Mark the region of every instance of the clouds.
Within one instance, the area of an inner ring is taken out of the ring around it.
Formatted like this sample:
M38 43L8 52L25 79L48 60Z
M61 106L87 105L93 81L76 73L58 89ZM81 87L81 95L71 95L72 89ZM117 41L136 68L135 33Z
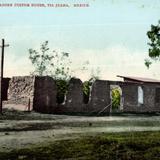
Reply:
M143 49L135 49L127 47L124 45L113 45L107 47L103 49L83 49L75 48L70 50L70 57L72 61L72 65L71 67L74 71L75 69L74 76L75 76L84 80L88 79L90 76L92 71L95 72L98 67L101 70L100 75L101 79L110 79L112 80L117 79L116 75L132 76L149 77L160 79L160 72L159 74L158 68L160 67L160 63L157 63L153 64L149 70L145 67L144 63L144 59L147 57L148 51ZM28 58L28 52L26 48L27 47L23 48L25 46L20 46L19 49L15 48L16 47L14 43L8 48L6 48L5 53L5 73L4 71L5 76L7 76L29 75L29 73L33 71L33 68ZM88 70L82 71L81 69L86 61L89 61ZM39 49L39 44L35 44L37 45L32 45ZM21 54L21 56L19 56L21 51L26 53L25 54ZM52 46L51 49L52 51Z
M32 67L30 62L27 56L27 55L22 57L18 57L15 53L8 49L6 49L5 52L4 70L4 76L6 77L19 76L30 75L28 74L32 71L33 67Z
M117 79L115 75L122 75L146 77L151 77L160 78L160 74L158 74L158 67L160 67L160 64L154 64L149 70L145 67L144 62L145 57L147 57L147 51L141 50L132 50L123 46L114 46L106 48L103 50L91 50L77 51L77 54L80 59L75 57L73 57L74 66L78 66L85 60L89 60L90 64L88 68L89 68L89 71L85 71L88 73L83 73L82 74L80 70L76 75L82 76L84 80L90 73L92 69L96 70L97 67L99 67L101 71L101 75L100 75L102 79L113 79L111 80Z
M90 75L92 70L96 70L97 67L99 67L101 71L100 75L102 79L116 79L116 75L125 75L160 78L158 67L160 67L159 63L153 64L148 71L144 64L144 60L147 56L147 51L148 53L146 38L144 34L134 37L134 42L132 36L135 34L125 33L129 36L126 38L122 38L117 41L117 38L109 39L112 35L110 26L108 31L106 26L95 28L90 29L83 26L76 27L77 31L73 30L69 27L64 27L60 29L50 26L46 32L44 32L48 27L27 27L27 26L23 28L19 27L1 27L1 37L5 37L7 41L10 45L5 51L5 76L23 75L27 75L34 70L28 58L28 48L39 49L41 44L46 40L49 40L49 46L51 50L57 50L71 53L70 54L70 57L73 63L72 66L73 70L75 70L75 76L84 79L82 80L88 79ZM90 63L88 66L88 71L82 72L83 71L78 69L83 67L83 63L88 60ZM99 38L97 38L97 34L99 34ZM145 38L138 39L143 36ZM138 44L143 41L140 46ZM123 41L126 43L119 43ZM89 29L91 31L88 33ZM73 32L75 34L70 34Z
M29 8L31 9L5 8L0 11L0 12L5 18L2 19L0 23L0 37L5 38L10 47L6 49L5 56L5 76L20 75L27 75L33 68L28 58L28 49L31 48L35 49L40 47L40 44L47 40L49 41L49 47L53 50L58 50L71 53L72 67L76 71L75 75L83 79L87 79L92 71L99 67L101 71L101 79L115 79L117 74L124 75L140 76L160 78L158 71L159 64L153 64L148 71L144 64L144 60L147 56L148 49L146 32L150 29L150 25L156 23L160 14L159 9L147 7L150 5L150 1L140 2L138 0L133 3L127 1L127 3L108 1L93 1L92 6L87 9L60 9L54 10L48 9L43 12L39 9ZM84 72L78 69L83 66L85 60L90 60L89 70ZM146 4L142 9L141 3Z

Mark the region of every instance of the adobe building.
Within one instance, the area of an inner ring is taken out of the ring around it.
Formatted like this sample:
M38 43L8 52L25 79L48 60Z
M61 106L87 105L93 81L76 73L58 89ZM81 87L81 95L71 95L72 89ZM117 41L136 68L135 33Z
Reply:
M133 77L117 76L124 79L124 81L121 86L122 90L123 108L123 112L160 112L160 81L158 80L147 78Z
M22 110L33 110L37 112L43 113L62 114L67 114L74 113L72 114L82 113L86 113L88 114L95 113L98 115L102 113L109 113L113 112L112 107L112 101L111 92L112 88L118 87L121 91L121 103L118 112L146 113L151 112L160 112L160 81L152 79L135 77L118 76L124 79L123 81L96 80L91 87L89 99L88 103L85 103L83 98L83 83L80 79L72 78L69 83L69 87L64 99L64 102L60 104L57 103L57 88L56 83L54 79L48 76L43 77L33 76L20 76L18 77L13 77L10 79L6 79L3 82L4 88L2 93L6 96L2 99L6 101L4 101L4 106L16 107L23 108Z

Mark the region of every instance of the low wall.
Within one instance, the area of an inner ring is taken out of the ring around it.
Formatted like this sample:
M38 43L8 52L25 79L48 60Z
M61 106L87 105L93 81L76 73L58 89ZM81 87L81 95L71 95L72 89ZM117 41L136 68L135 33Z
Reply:
M5 102L5 106L11 107L22 110L34 110L38 112L49 113L51 113L56 105L56 94L57 94L56 90L56 86L54 80L50 77L43 77L21 76L23 77L17 76L19 77L14 77L10 79L9 83L8 96L8 100L9 101Z
M110 94L110 86L109 81L96 80L93 85L92 87L91 94L91 98L89 104L89 113L90 111L94 112L98 112L102 110L111 103ZM108 114L110 111L110 106L106 108L105 113L107 112Z
M51 77L45 76L47 77L35 77L34 92L33 106L33 110L38 111L36 112L47 113L53 113L55 108L56 108L57 104L56 105L56 100L57 90L55 82Z
M12 77L9 83L9 89L7 105L8 104L12 106L20 105L23 109L28 110L28 109L43 113L74 113L97 112L101 110L105 107L110 103L110 100L109 95L110 97L109 85L108 81L101 81L99 80L94 83L92 89L91 93L91 97L87 105L84 103L83 88L83 84L81 80L73 78L70 80L68 90L64 104L57 104L57 98L56 100L57 94L57 89L55 81L50 77L47 76L43 77L35 77L26 76L22 77ZM109 108L104 112L110 112L110 108Z
M145 83L141 84L124 83L122 87L122 89L124 100L123 112L134 112L138 113L151 112L160 112L160 101L158 102L156 102L156 89L159 88L160 88L160 85L158 84ZM143 91L143 104L138 104L138 88L139 86L142 87ZM160 98L159 96L158 98Z
M26 110L32 110L33 106L34 89L34 85L35 77L25 76L22 77L18 76L20 77L15 77L11 78L9 82L8 95L8 101L6 102L8 105L15 106L16 109L16 105L22 107L20 108L24 108Z
M85 110L85 104L83 102L83 84L81 80L79 79L72 78L69 83L68 91L66 97L66 102L65 104L66 108L66 112L84 112Z
M136 108L138 107L138 86L137 84L127 83L123 83L125 84L121 85L122 91L122 96L124 100L123 103L123 111L126 112L136 112Z
M66 96L65 100L63 104L57 104L57 88L56 83L52 78L47 76L43 77L38 77L24 76L22 77L14 77L10 79L5 79L3 83L4 83L3 91L5 95L3 95L5 100L8 98L7 104L13 106L20 105L23 109L28 110L34 110L38 112L47 113L62 113L60 114L67 113L90 113L94 112L97 113L103 110L107 106L104 112L109 114L111 111L111 106L108 104L111 104L110 91L110 85L118 85L122 88L123 106L123 112L160 112L160 84L142 83L121 82L115 81L96 80L93 84L91 90L89 101L86 105L84 102L83 89L83 82L79 79L72 78L69 83L69 87ZM141 86L143 90L144 96L143 104L138 104L138 87ZM8 92L8 97L7 96Z

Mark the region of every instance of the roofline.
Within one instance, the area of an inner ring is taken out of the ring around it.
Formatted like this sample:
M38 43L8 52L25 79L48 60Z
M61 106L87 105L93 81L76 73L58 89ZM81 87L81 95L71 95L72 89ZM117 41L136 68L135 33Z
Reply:
M142 77L137 77L133 78L135 77L130 77L117 75L117 77L124 78L134 81L146 83L155 83L160 84L160 81L156 80L154 82L154 78L152 82L152 78L151 81L147 81L139 79L135 79L138 78L144 78Z

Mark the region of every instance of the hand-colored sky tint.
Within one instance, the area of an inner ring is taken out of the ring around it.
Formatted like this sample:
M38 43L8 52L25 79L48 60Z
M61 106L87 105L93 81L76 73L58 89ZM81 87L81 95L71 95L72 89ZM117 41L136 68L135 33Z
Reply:
M147 44L148 40L146 33L150 28L150 24L157 24L160 17L160 1L158 0L109 0L40 0L10 0L11 3L68 3L71 5L74 3L89 3L91 7L85 8L72 8L74 7L66 8L14 8L0 7L0 15L1 19L0 24L0 38L5 38L6 42L10 44L10 47L5 50L5 76L20 75L28 75L32 70L31 64L28 59L28 48L39 48L40 44L46 40L49 40L49 46L51 50L57 50L69 52L73 63L72 68L77 69L82 65L84 61L89 60L90 63L89 68L95 70L98 66L101 71L101 79L115 79L117 75L127 75L147 77L160 78L160 73L158 70L158 63L154 64L148 71L144 64L144 60L147 56L149 46ZM90 71L84 73L78 71L74 74L81 78L86 79L90 75ZM6 3L6 0L0 0L0 3Z

